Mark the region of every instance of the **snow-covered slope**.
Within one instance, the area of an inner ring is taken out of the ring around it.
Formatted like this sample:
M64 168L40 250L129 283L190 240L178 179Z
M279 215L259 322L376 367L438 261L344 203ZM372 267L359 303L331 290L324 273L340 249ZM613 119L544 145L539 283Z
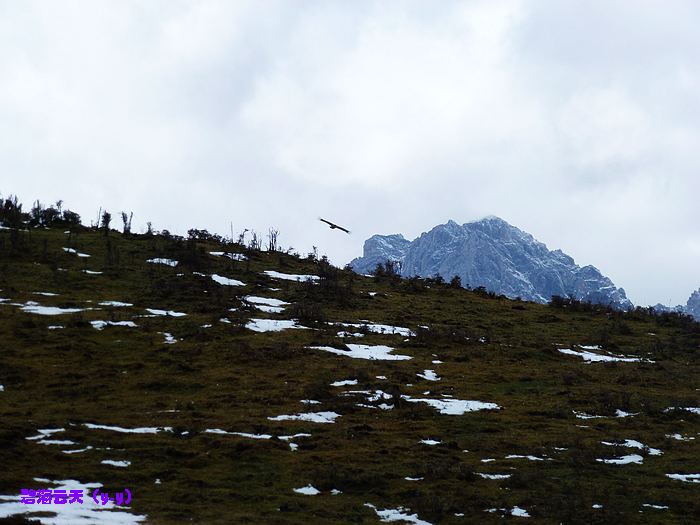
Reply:
M571 295L578 299L612 305L618 308L628 308L632 306L623 289L616 286L593 266L578 267L573 259L560 250L551 251L542 243L498 217L489 217L461 225L453 221L435 227L411 242L398 235L375 235L365 242L363 257L355 259L349 264L359 273L369 273L380 263L390 260L400 262L401 275L427 277L439 274L447 280L458 274L464 286L481 287L513 298L517 297L538 302L546 302L554 295L566 296Z

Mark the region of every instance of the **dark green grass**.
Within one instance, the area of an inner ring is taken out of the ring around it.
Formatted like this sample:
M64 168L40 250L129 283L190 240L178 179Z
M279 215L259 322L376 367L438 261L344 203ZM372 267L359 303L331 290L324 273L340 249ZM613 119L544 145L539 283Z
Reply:
M249 260L237 262L207 254L225 247L152 236L128 236L83 230L66 236L61 230L31 230L14 248L5 229L0 234L0 295L11 302L98 309L60 316L33 315L8 304L0 305L0 430L0 494L16 494L36 477L100 482L111 489L129 487L134 494L132 512L148 515L149 523L376 523L380 521L366 503L382 508L406 507L432 523L496 523L520 519L484 510L520 506L533 516L527 523L690 523L700 521L700 485L670 480L665 473L700 473L700 416L666 409L673 406L699 406L698 324L639 314L620 315L601 309L565 309L513 301L432 283L429 287L363 277L283 254L231 249L247 253ZM352 342L390 345L411 361L365 361L313 350L307 346L344 344L328 321L358 322L362 319L408 327L418 333L413 338L370 333ZM402 401L401 395L436 398L442 395L496 403L503 409L442 416L425 404ZM556 351L557 345L598 344L613 352L653 359L653 363L587 363ZM258 334L244 327L251 317L288 319L293 312L310 329ZM394 395L394 410L360 408L363 396L341 396L345 390L380 390ZM243 295L273 296L293 303L283 314L264 314L243 304ZM342 414L334 424L268 420L272 416L324 410ZM83 422L126 427L171 426L173 433L127 434L84 428ZM67 428L53 438L76 441L76 447L44 446L24 439L49 426ZM263 270L323 275L322 284L312 285L267 278ZM600 443L634 439L664 452L659 456ZM636 453L646 456L642 465L607 465L595 460ZM270 441L203 432L208 428L275 435ZM89 323L93 320L134 320L138 328L108 327L98 332ZM186 317L143 317L148 307L186 312ZM221 286L207 276L214 273L243 281L246 287ZM324 493L314 497L298 495L291 490L311 483ZM296 439L297 451L276 437L304 432L312 436ZM182 261L176 268L144 262L158 256ZM415 376L426 369L434 369L442 379L434 383ZM122 469L100 464L103 459L130 460L130 467ZM98 307L105 300L129 301L134 307ZM357 378L356 387L330 387L330 382ZM486 480L475 473L512 474L505 480ZM82 259L61 250L66 245L93 256ZM684 443L665 437L673 432L697 437ZM95 447L81 454L65 455L62 448ZM512 454L539 456L548 460L505 459ZM610 417L578 420L572 411ZM643 503L669 505L669 511L642 507ZM627 418L612 417L617 409L638 414ZM179 342L165 345L163 332L171 333ZM437 447L418 443L428 438L442 441ZM58 293L54 298L33 294L37 291ZM302 405L301 399L319 400L317 405Z

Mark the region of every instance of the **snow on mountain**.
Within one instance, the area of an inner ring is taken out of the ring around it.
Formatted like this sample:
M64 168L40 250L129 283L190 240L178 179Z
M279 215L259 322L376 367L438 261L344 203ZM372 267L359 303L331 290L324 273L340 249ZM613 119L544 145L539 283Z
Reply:
M428 277L438 274L447 280L458 274L464 286L479 287L513 298L517 297L542 303L547 302L553 295L568 296L625 309L632 306L623 289L617 287L594 266L578 266L571 257L559 250L551 251L531 235L496 217L489 217L460 225L451 220L422 234L416 240L408 241L401 235L374 235L364 243L364 255L349 263L357 273L371 273L380 262L396 261L403 277L415 276Z

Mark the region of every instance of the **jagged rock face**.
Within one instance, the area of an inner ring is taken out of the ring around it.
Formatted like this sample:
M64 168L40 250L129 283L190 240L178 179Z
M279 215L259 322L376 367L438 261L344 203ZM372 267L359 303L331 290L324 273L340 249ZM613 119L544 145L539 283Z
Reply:
M696 290L698 291L693 292L687 302L685 309L685 313L692 316L697 320L700 321L700 289Z
M357 273L370 273L375 269L378 264L383 264L388 261L402 262L406 250L411 243L400 234L392 235L374 235L365 241L363 249L363 257L354 259L350 264Z
M401 261L401 275L427 277L439 274L447 280L458 274L464 286L481 287L513 298L517 297L538 302L546 302L554 295L572 295L578 299L627 308L632 306L623 289L617 287L593 266L578 267L573 259L559 250L552 251L528 234L494 216L478 221L459 225L453 221L437 226L411 242L400 236L374 236L365 243L365 255L349 263L357 272L367 273L373 270L378 262L384 262L388 259ZM384 246L390 247L391 251L383 252Z

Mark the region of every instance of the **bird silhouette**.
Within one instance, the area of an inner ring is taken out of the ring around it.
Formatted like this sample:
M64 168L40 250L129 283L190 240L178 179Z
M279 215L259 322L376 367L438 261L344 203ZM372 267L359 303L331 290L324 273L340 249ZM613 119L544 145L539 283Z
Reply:
M343 231L349 235L350 231L344 228L329 221L319 217L319 220L329 225L330 229L338 229Z

